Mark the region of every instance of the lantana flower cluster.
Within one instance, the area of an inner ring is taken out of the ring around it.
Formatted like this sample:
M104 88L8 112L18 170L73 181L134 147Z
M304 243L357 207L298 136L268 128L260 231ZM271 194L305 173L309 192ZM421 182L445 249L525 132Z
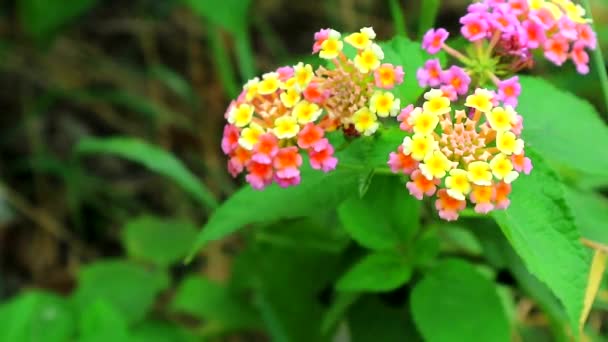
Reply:
M418 72L418 78L420 85L440 88L452 99L467 93L465 89L471 82L472 77L477 86L495 86L498 90L498 99L515 107L521 89L517 76L509 77L521 69L531 67L534 63L534 51L541 50L546 59L559 66L563 65L569 59L573 61L579 74L589 73L589 56L587 52L596 48L596 36L589 24L590 20L585 18L585 9L569 0L483 0L472 4L468 7L467 14L460 18L462 37L473 43L464 54L445 44L449 34L444 28L430 29L423 38L422 47L431 54L435 54L443 50L460 61L465 68L454 66L442 71L438 59L429 60Z
M421 200L425 197L436 196L435 205L441 218L449 221L457 219L460 213L470 202L476 212L485 214L495 209L506 209L510 203L509 197L512 182L516 180L521 172L529 174L532 168L531 160L525 156L524 149L525 144L521 137L523 126L523 119L511 106L502 104L498 100L496 94L486 89L479 88L472 94L468 95L462 109L453 109L449 98L439 89L432 89L423 96L425 100L422 107L409 106L403 109L398 118L402 130L408 133L396 152L390 154L388 164L394 173L400 173L410 176L406 186L411 195Z
M283 187L299 184L301 179L300 168L303 162L302 154L307 153L311 168L328 172L336 168L338 161L334 154L335 150L326 137L326 132L341 129L347 134L353 136L373 134L379 126L378 117L397 116L401 102L388 90L401 83L404 75L402 67L380 62L384 57L382 49L373 42L376 35L372 28L365 28L342 39L340 32L330 29L324 29L316 33L312 53L318 53L321 58L331 61L333 69L321 67L314 71L311 65L300 62L293 66L285 66L248 81L244 86L241 94L228 107L225 117L228 122L225 127L222 142L222 150L229 158L227 167L233 178L245 171L247 180L255 189L262 189L273 182ZM357 54L353 59L347 58L342 51L345 42L356 48Z

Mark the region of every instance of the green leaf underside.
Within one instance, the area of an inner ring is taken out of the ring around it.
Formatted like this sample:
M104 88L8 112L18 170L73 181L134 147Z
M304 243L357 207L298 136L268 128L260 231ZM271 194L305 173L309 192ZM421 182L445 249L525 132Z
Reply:
M410 279L412 272L412 265L406 261L402 255L395 253L382 253L380 252L367 255L357 263L338 281L336 286L339 291L356 291L383 292L392 290L399 287L404 284Z
M462 260L444 260L428 273L415 287L411 296L411 308L415 323L425 340L430 342L455 341L510 341L510 329L508 320L494 283L469 264Z
M76 151L81 154L95 154L100 153L118 156L143 165L153 171L173 180L202 204L209 208L216 208L217 202L210 191L200 182L194 174L185 167L181 161L168 152L159 147L135 138L125 137L112 137L110 138L86 138L81 140L76 147Z
M285 219L309 216L329 210L334 208L347 198L356 195L360 170L348 170L338 169L328 173L313 170L303 165L301 185L286 188L282 188L274 184L260 191L246 185L234 194L219 208L214 212L196 240L193 251L197 250L210 241L220 239L249 224L269 222Z
M528 154L532 159L534 167L530 175L522 175L513 185L510 207L505 211L495 211L493 215L512 246L522 259L531 273L547 284L563 304L570 319L571 326L575 332L583 304L589 261L589 255L580 242L580 234L575 224L565 201L561 183L556 175L538 154L528 149Z
M559 89L542 79L532 77L520 76L522 89L517 110L524 118L524 128L522 134L527 146L531 146L549 161L555 162L576 170L608 178L608 128L592 105L586 101L576 97L570 93Z

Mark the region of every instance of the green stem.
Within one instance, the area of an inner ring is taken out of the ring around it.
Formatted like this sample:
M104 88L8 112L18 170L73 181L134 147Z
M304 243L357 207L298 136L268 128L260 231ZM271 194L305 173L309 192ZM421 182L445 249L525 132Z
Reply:
M230 61L226 48L222 40L222 37L219 28L210 25L209 30L209 35L210 45L214 62L224 89L230 97L235 97L238 95L239 89L236 79L235 73Z
M606 111L608 111L608 72L604 64L604 60L602 51L598 43L594 52L593 51L593 56L596 68L599 76L603 94L605 107ZM591 20L593 19L591 8L589 0L582 0L583 4L588 15ZM592 29L597 33L596 26L592 20ZM595 39L599 42L599 37Z
M253 78L255 75L255 66L249 33L249 32L245 29L235 36L235 47L240 73L243 79L247 80Z
M398 0L389 0L389 6L394 25L395 31L397 35L407 37L407 35L405 19Z

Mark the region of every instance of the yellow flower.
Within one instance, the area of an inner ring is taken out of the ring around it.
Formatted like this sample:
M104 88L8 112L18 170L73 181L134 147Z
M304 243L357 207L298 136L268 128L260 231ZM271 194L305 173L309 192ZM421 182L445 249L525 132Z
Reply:
M259 83L258 88L258 93L262 95L266 95L274 93L281 85L279 78L279 74L275 72L271 72L263 75L263 80Z
M377 129L379 125L377 121L377 116L366 107L363 107L354 113L352 119L356 130L361 133L368 136L373 134Z
M588 23L592 21L589 19L584 18L586 12L584 8L581 6L570 1L569 1L562 5L562 6L567 15L569 19L577 23Z
M255 123L251 123L250 126L242 130L240 137L238 141L239 145L248 150L252 150L254 145L259 141L259 137L264 133L264 129L259 125Z
M450 111L450 101L444 94L441 90L437 89L433 89L426 93L425 93L424 97L427 101L424 102L423 107L424 111L434 115L441 115Z
M514 123L516 119L516 113L510 105L505 108L501 107L496 107L491 111L486 113L487 119L492 129L496 130L498 132L502 132L510 130L512 127L512 123Z
M290 108L300 101L301 97L300 93L299 93L294 89L290 89L286 91L281 93L280 96L281 101L286 108Z
M474 184L478 185L487 186L491 185L492 178L492 174L490 171L490 167L488 163L483 161L474 161L469 164L467 170L467 175L469 180Z
M363 28L357 33L353 33L345 38L344 40L351 45L357 49L362 50L368 47L372 42L376 35L372 27Z
M445 183L447 188L448 195L456 199L461 200L465 200L465 195L471 191L471 186L468 179L468 175L466 171L461 169L452 169L446 179Z
M296 88L296 81L297 83L296 77L291 77L283 83L281 85L281 89L289 90L294 89L300 91L300 89Z
M498 132L496 139L496 145L499 150L503 153L507 155L515 154L518 155L522 153L524 146L524 142L522 139L518 139L514 133L508 131L506 132Z
M295 84L299 91L304 89L309 84L312 79L314 75L312 67L309 63L304 65L301 61L298 64L294 66L294 72Z
M362 51L355 57L354 62L357 69L362 73L367 73L376 69L380 66L380 61L385 57L382 50L377 44L373 44L367 48Z
M260 80L257 76L247 82L243 87L243 88L246 92L246 101L250 101L256 96L258 92L258 88Z
M490 111L493 107L492 100L494 96L492 92L486 89L477 89L473 95L469 95L466 99L465 106L473 108L485 113Z
M274 125L273 132L277 138L282 139L286 139L295 137L299 133L300 127L297 122L296 119L290 116L282 116L274 120Z
M254 109L251 105L247 104L240 104L238 107L236 106L231 109L228 115L228 122L238 127L243 127L247 125L251 122L253 115Z
M530 9L533 10L537 10L541 9L544 5L545 4L545 0L528 0L528 4Z
M555 20L559 20L563 15L563 13L559 7L559 6L549 2L545 2L542 7L548 10L552 15Z
M432 113L424 111L416 116L413 124L413 128L414 132L420 134L424 135L428 135L432 133L435 129L439 121L439 117Z
M512 161L503 154L498 154L491 160L489 165L491 169L493 174L499 180L503 179L505 183L509 184L516 179L520 175L515 171L513 169Z
M321 45L321 50L318 57L325 59L332 59L337 57L343 48L343 43L340 39L341 36L340 33L334 30L331 30L328 37Z
M311 103L307 101L303 100L294 107L292 114L297 120L301 124L306 124L315 121L321 115L322 111L317 104Z
M402 145L402 150L404 155L411 155L412 158L418 161L421 161L427 157L434 150L438 147L438 144L431 135L414 134L412 137L408 137L404 138Z
M431 154L424 158L424 163L419 165L421 172L428 180L432 180L434 178L443 178L451 167L451 163L449 160L441 151L436 150Z
M394 95L390 92L386 92L376 91L372 96L370 100L370 110L378 115L379 117L396 116L399 110L400 104L400 99L395 99Z

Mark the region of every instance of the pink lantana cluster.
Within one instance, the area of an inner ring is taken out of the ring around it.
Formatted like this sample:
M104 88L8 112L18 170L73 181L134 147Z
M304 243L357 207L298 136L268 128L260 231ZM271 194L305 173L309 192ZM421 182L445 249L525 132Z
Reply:
M320 57L332 61L336 69L330 70L323 67L313 70L312 66L301 62L293 66L285 66L248 81L244 86L241 94L228 107L225 117L228 122L225 127L222 142L222 150L228 157L228 170L234 178L244 172L246 180L256 189L262 189L274 182L283 187L298 185L301 180L300 168L303 162L302 153L307 154L310 165L313 169L328 172L336 168L338 161L334 154L334 148L325 136L326 132L341 129L348 135L372 135L379 126L378 117L396 116L400 108L400 102L393 94L387 91L403 81L404 72L401 67L386 63L382 64L383 54L382 49L374 43L375 33L372 28L364 28L359 32L350 35L343 40L358 49L356 57L351 60L342 53L343 41L336 30L326 29L316 32L313 52L318 52Z
M483 0L470 5L466 14L460 19L462 36L474 44L464 54L445 44L450 34L444 29L431 29L423 37L422 48L432 55L442 50L459 60L464 66L442 70L438 59L430 60L417 73L420 85L440 88L449 98L454 99L466 93L465 89L472 81L478 86L497 88L498 100L516 108L521 88L517 77L509 77L519 70L530 67L534 64L533 54L534 50L541 50L548 61L560 66L569 59L573 61L579 74L589 73L589 57L587 50L596 48L596 36L584 15L585 9L569 0Z
M407 106L399 115L400 128L408 134L396 151L390 154L388 164L393 172L408 175L410 179L406 186L411 195L421 200L425 197L436 195L435 205L441 218L449 221L457 219L460 211L466 208L468 199L476 212L485 214L495 209L506 209L510 203L508 196L511 191L511 183L517 179L520 173L529 174L532 168L531 160L524 155L524 141L520 138L523 127L523 118L509 105L500 104L495 93L488 90L477 88L474 93L467 96L462 110L452 110L450 99L440 89L433 89L424 95L425 101L421 107Z

